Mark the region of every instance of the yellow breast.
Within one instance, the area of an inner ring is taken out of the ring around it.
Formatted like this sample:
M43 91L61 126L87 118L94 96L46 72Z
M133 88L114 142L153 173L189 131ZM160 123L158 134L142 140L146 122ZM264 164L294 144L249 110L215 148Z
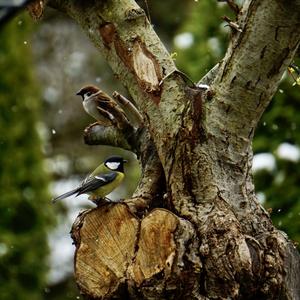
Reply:
M117 172L117 174L116 178L112 182L107 184L92 192L89 194L93 197L95 196L98 198L103 198L110 193L117 187L120 185L123 180L125 175L121 172Z

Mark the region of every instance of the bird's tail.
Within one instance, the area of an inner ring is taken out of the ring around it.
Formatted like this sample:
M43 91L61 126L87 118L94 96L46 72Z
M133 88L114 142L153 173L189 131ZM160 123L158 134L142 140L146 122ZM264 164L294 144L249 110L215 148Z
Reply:
M73 190L72 190L61 195L57 197L52 199L52 203L56 203L57 201L68 197L74 194L78 193L78 188L77 188Z

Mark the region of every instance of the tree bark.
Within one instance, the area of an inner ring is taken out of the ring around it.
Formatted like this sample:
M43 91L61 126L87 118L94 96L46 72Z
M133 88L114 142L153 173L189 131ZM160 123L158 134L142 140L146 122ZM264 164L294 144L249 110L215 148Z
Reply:
M142 9L132 0L88 1L65 1L51 0L48 4L66 13L79 23L111 66L116 76L129 91L144 119L143 127L135 132L134 145L119 131L114 131L118 136L117 145L133 151L139 155L142 165L142 178L134 197L123 204L95 209L80 216L72 230L76 245L75 274L80 290L91 299L127 298L132 299L299 299L300 283L299 255L292 244L283 233L274 228L269 215L257 201L251 173L252 151L251 145L256 125L275 92L282 76L298 48L300 37L300 1L268 0L246 0L237 18L238 31L234 31L225 57L203 81L210 84L208 89L191 85L182 73L177 71L173 61L149 23ZM102 134L98 139L94 131L85 133L95 143L103 143Z

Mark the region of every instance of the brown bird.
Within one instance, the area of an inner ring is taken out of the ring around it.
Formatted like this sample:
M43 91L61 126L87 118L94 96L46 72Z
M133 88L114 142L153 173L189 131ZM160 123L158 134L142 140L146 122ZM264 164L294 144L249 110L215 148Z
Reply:
M107 125L111 125L114 121L114 117L109 111L113 111L117 105L115 101L108 95L97 87L92 85L88 85L80 89L76 94L81 96L83 101L83 107L86 112L102 124Z

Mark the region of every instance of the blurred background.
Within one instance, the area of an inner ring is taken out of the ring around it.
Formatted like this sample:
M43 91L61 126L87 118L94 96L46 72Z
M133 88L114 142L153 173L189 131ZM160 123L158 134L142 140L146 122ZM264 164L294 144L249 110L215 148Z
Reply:
M105 146L88 146L83 143L83 129L94 121L83 111L81 101L75 94L80 87L87 83L98 85L110 94L115 90L127 95L122 85L115 80L108 66L78 26L66 16L47 8L43 19L37 23L31 20L25 11L0 28L0 246L0 300L81 299L73 279L73 258L74 248L69 233L72 223L79 212L91 206L85 196L67 199L56 205L50 203L51 198L75 187L86 174L111 154L121 154L131 162L126 167L127 179L110 197L115 199L130 196L137 185L140 172L138 163L132 153ZM279 89L258 127L253 145L255 152L253 168L258 198L266 208L272 209L272 218L276 226L287 233L295 243L300 241L300 130L300 87L294 84L293 78L286 71ZM150 16L153 26L171 53L179 69L186 73L196 82L224 55L231 32L222 19L223 14L233 18L232 14L224 3L213 0L185 1L170 0L166 1L148 1L149 11L145 7L145 1L138 1Z

